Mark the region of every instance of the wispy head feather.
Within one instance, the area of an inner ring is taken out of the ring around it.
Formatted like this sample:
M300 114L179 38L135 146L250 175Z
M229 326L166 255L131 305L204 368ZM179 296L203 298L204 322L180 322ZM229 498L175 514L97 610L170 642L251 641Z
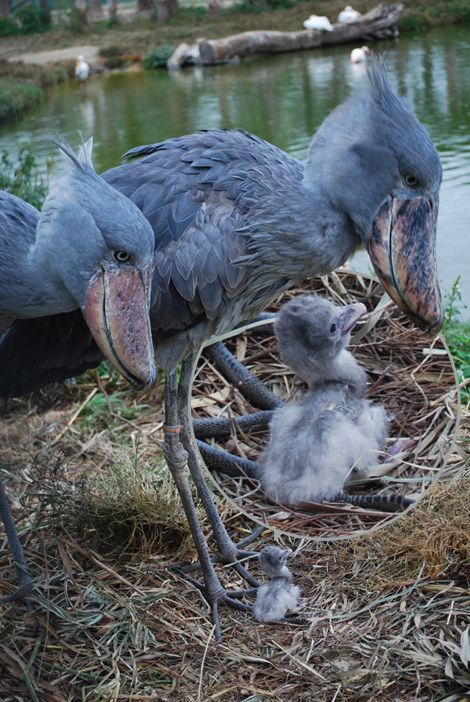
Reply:
M59 138L52 138L51 140L60 150L68 160L68 162L72 164L81 171L85 173L95 173L92 161L93 137L91 137L85 141L82 133L78 132L81 140L77 156L74 152L71 146L63 140Z
M377 106L382 107L390 100L391 96L395 96L389 80L385 63L383 57L375 53L367 62L367 74L370 86L370 94Z

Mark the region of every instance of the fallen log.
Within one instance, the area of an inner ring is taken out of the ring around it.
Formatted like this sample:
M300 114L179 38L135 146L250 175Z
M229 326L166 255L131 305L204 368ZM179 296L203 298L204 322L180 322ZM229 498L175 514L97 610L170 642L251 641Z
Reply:
M277 53L308 49L324 46L355 42L365 42L398 36L398 24L403 7L402 3L390 5L382 3L360 17L359 21L349 24L333 24L333 31L313 30L303 30L290 32L270 31L248 31L220 39L199 41L199 52L202 64L209 65L226 62L235 57L242 57L258 53Z

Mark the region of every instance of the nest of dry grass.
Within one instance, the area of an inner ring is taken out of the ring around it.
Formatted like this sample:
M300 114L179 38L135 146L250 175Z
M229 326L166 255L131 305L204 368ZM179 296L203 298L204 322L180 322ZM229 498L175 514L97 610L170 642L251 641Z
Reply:
M457 433L454 383L446 355L422 356L423 339L387 308L378 325L356 349L375 361L371 369L385 399L388 383L392 405L406 414L395 422L395 435L407 435L409 417L428 416L416 430L430 442L404 464L410 478L417 469L423 497L414 508L394 522L353 539L328 543L265 531L256 546L276 540L293 548L292 569L305 601L297 617L290 624L260 625L247 614L222 608L223 644L214 645L209 610L198 590L175 575L170 568L181 556L166 531L168 520L181 518L179 503L174 501L162 524L157 522L160 509L151 494L155 483L166 478L159 474L162 414L161 387L140 397L105 371L87 375L77 383L9 404L0 423L3 469L33 576L39 585L31 615L19 606L0 606L0 701L5 702L148 702L241 702L313 702L461 702L470 685L469 660L470 583L468 526L470 477L468 447L470 414L465 410ZM242 538L254 525L232 500L221 498L219 508L232 536ZM400 398L387 364L401 346L410 370L424 362ZM15 576L4 541L0 540L0 595L11 591ZM292 384L273 353L269 368L263 361L259 376L272 381L273 368L278 371L277 382L289 392ZM347 294L375 299L375 284L359 278ZM197 413L211 414L221 398L207 396L207 411L202 412L203 394L200 389L195 399ZM227 588L242 586L229 568L218 568ZM379 325L385 321L393 339L391 355ZM255 450L258 439L246 437L247 453ZM237 353L243 358L243 336L236 337ZM436 481L422 482L427 469ZM122 524L133 538L122 540ZM331 284L329 294L344 295ZM255 560L249 568L258 573Z
M339 272L283 294L271 308L275 311L288 299L307 290L322 293L340 305L361 301L367 305L369 314L352 339L352 351L368 371L370 382L369 398L384 405L393 420L389 445L400 439L412 440L413 447L382 464L378 462L369 479L358 482L352 493L408 495L419 500L438 475L443 479L458 428L460 415L458 383L450 354L442 339L426 340L391 303L384 304L383 289L372 278ZM388 523L398 517L378 511L348 506L311 504L294 511L269 500L255 481L243 480L213 473L217 489L238 508L260 523L283 532L309 538L326 539L342 538L360 534ZM227 338L227 344L240 360L277 395L288 402L299 389L299 381L279 359L274 335L260 335L258 327L249 325ZM218 371L202 354L195 372L193 387L193 409L197 417L225 417L230 419L257 411ZM211 444L243 457L256 461L267 440L267 432L259 430L248 435L240 432L234 423L231 436ZM454 477L454 470L448 469L447 479Z

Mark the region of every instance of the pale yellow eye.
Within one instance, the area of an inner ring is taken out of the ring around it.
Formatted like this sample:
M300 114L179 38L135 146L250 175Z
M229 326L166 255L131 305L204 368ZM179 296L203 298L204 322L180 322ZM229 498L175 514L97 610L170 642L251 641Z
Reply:
M116 250L113 255L115 260L119 263L125 263L130 261L131 259L131 254L128 252L121 250Z

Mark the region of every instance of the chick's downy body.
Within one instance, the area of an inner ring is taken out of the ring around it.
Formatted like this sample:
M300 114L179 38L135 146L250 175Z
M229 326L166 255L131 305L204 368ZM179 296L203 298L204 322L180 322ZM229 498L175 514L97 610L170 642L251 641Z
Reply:
M270 497L282 503L294 505L306 501L319 501L335 497L343 488L346 479L352 471L360 475L367 475L370 467L378 462L378 456L387 438L389 422L384 408L365 399L366 373L346 347L349 341L351 328L365 311L364 306L358 304L340 308L317 296L305 295L291 301L282 309L276 328L280 354L285 363L307 383L308 387L302 400L289 403L275 411L270 427L270 438L262 457L260 478L263 489Z

